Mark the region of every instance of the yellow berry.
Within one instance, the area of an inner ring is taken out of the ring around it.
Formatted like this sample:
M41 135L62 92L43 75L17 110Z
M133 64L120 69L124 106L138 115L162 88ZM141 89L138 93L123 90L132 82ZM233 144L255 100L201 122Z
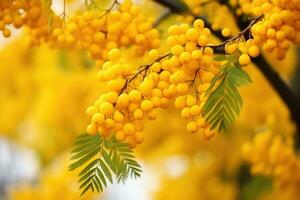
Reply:
M141 101L142 97L141 92L137 90L131 90L129 93L129 99L132 103L133 102L137 103Z
M96 113L93 117L92 119L92 123L99 124L103 124L105 119L104 115L100 113Z
M195 97L191 95L187 95L186 103L188 107L189 105L191 107L197 103L197 99Z
M208 124L205 120L205 118L202 118L202 117L197 120L197 125L202 128L207 128L208 126Z
M96 107L95 106L91 106L87 108L86 113L87 115L91 117L92 116L98 111Z
M276 34L276 32L273 28L269 28L271 29L268 29L267 33L267 37L270 38L275 38Z
M277 31L276 34L276 40L280 41L284 39L285 39L285 33L282 31Z
M226 37L230 36L231 32L230 29L226 28L223 28L222 30L222 34L225 38Z
M109 118L105 120L104 124L106 129L109 129L107 130L114 128L115 124L115 121Z
M110 50L108 56L109 60L114 62L118 60L120 58L121 54L120 50L116 48L114 48Z
M133 136L134 141L138 144L142 143L144 139L143 132L139 131L136 131Z
M198 19L194 21L193 26L198 29L199 29L199 30L204 28L204 24L203 20L199 19Z
M135 131L135 126L131 123L126 123L123 128L123 132L124 132L126 136L128 136L132 135Z
M206 128L203 135L204 137L204 139L209 140L210 139L216 134L215 131L213 131L208 128Z
M148 54L149 58L153 61L157 59L159 57L159 53L158 50L154 49L150 50Z
M120 95L117 101L117 106L121 108L124 108L128 106L129 102L129 98L128 94L124 93Z
M151 111L147 113L147 118L150 120L155 120L158 114L157 109L155 109L151 110Z
M192 58L191 53L187 52L183 52L182 54L181 52L179 59L182 63L187 62L189 62Z
M107 115L112 114L114 109L112 104L108 102L105 102L100 105L100 110L102 114Z
M143 110L139 109L136 109L134 112L134 118L138 120L139 120L143 119L144 113L143 115Z
M125 135L123 131L120 131L116 132L116 136L115 134L116 139L120 142L122 142L126 139Z
M229 44L226 49L227 51L227 53L232 54L237 50L238 46L236 43L231 43L233 44Z
M159 62L155 62L151 67L151 69L155 72L160 72L161 68L161 66Z
M78 30L78 26L74 23L71 23L67 25L67 30L71 33L73 33L77 31Z
M181 109L185 107L186 105L186 100L185 96L180 96L176 98L175 102L175 106L177 109Z
M177 91L181 94L186 94L187 93L189 88L187 83L179 83L177 86Z
M195 116L199 115L201 112L201 107L198 105L193 105L190 109L190 113Z
M202 55L202 51L198 49L199 50L194 50L192 53L192 58L195 59L200 59Z
M181 116L186 119L192 118L191 117L190 108L188 107L184 107L186 108L183 108L181 112Z
M187 125L187 130L192 133L196 133L198 130L198 126L196 122L189 122Z
M123 122L124 120L124 116L120 111L116 111L114 114L113 119L114 117L114 121L119 122Z
M150 95L152 91L153 87L153 81L151 79L147 78L145 78L145 80L140 84L139 88L140 92L144 95Z
M107 101L111 103L116 103L118 99L118 97L119 97L117 92L109 92L108 94L107 92L106 99Z
M259 56L260 52L259 48L256 46L254 45L250 47L248 51L248 52L251 57L255 57Z
M141 109L145 111L151 111L149 110L153 109L153 105L152 101L148 100L143 100L141 104Z
M242 66L247 65L249 64L251 60L250 61L250 57L246 54L242 54L239 58L239 62Z
M92 54L94 55L98 55L101 51L100 47L96 44L92 44L89 49ZM59 37L58 40L60 40Z
M86 130L88 134L95 135L98 131L97 126L95 124L92 124L88 125Z
M203 47L206 46L207 46L207 45L209 41L207 37L208 36L202 35L198 38L198 44Z
M183 51L184 53L184 49L183 46L178 44L178 45L173 46L171 49L171 53L174 55L179 56Z
M192 28L188 30L186 34L188 40L194 42L192 41L197 41L197 40L199 36L199 31L197 29L193 28Z
M5 28L2 33L4 37L8 38L9 37L11 36L11 31L10 30Z

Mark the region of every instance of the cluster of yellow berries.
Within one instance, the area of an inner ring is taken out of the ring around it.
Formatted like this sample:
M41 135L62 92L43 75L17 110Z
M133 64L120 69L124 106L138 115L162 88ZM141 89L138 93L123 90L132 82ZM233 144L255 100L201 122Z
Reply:
M259 46L254 43L253 39L250 39L245 42L235 42L237 41L230 42L225 45L225 52L228 54L235 54L239 55L239 63L241 66L245 66L251 63L251 57L253 58L259 56L260 52L260 50Z
M33 26L40 17L42 13L41 4L42 3L38 0L1 0L0 3L0 32L1 30L3 36L6 37L10 37L11 35L11 30L7 27L12 24L15 28L19 28L23 26L25 24L31 26Z
M91 118L91 123L87 128L88 134L100 134L105 137L114 135L118 141L126 141L133 147L143 141L143 122L145 119L154 120L157 116L158 108L169 108L170 101L175 99L175 107L181 110L182 117L188 120L187 129L190 133L202 132L205 139L211 138L215 133L205 121L202 115L202 111L206 98L205 92L209 87L214 75L219 72L220 62L213 61L213 49L209 47L204 47L209 43L210 30L204 27L204 22L201 20L196 20L191 28L188 24L174 25L169 28L169 35L167 41L171 52L162 56L159 50L155 49L150 50L145 56L152 64L142 65L138 68L130 64L128 58L122 55L120 49L114 48L109 51L108 56L108 60L102 65L102 69L98 73L98 77L101 82L107 82L108 92L104 94L91 106L87 109L87 113Z
M153 63L143 66L138 69L129 64L128 60L122 57L121 50L114 48L109 51L108 56L109 60L104 63L101 70L98 73L99 80L103 82L107 82L108 92L100 96L98 100L94 104L87 109L87 113L91 118L91 123L87 128L87 132L90 134L94 134L98 133L105 137L115 135L116 139L120 141L126 141L132 148L143 141L143 120L146 119L152 120L156 119L158 108L164 108L168 106L170 98L175 94L171 93L174 91L166 81L169 77L169 72L165 71L161 71L161 63L154 61L157 60L164 60L167 56L161 57L160 59L158 50L154 49L148 52L148 57L152 59Z
M263 16L262 20L254 25L252 28L252 32L254 43L263 47L264 51L269 52L269 53L274 52L277 59L281 60L284 59L289 48L292 43L296 44L300 44L300 5L298 0L293 0L289 1L283 0L275 0L271 1L265 0L256 0L251 2L251 6L252 14L256 16Z
M277 186L283 188L290 188L294 187L298 188L300 183L300 177L299 173L292 173L295 172L299 172L300 168L300 159L294 151L293 143L293 139L290 137L284 137L280 135L273 134L272 131L267 130L256 135L253 141L248 143L244 144L243 149L243 153L244 159L250 163L251 167L251 172L256 175L262 175L269 176L273 178Z
M220 63L213 61L214 52L212 48L206 47L209 43L211 33L209 29L204 27L204 22L199 19L194 21L192 28L187 24L175 25L170 27L168 31L169 33L167 40L171 50L172 56L171 60L173 64L171 66L170 71L172 75L170 75L170 82L176 86L178 94L175 100L175 107L181 110L181 116L188 120L187 126L187 130L192 133L201 132L206 139L210 139L216 133L211 130L202 115L202 109L207 98L205 94L206 90L209 88L211 80L219 70Z
M62 47L73 47L75 46L81 49L86 50L91 54L94 59L99 61L99 66L108 59L108 54L109 50L123 46L127 46L132 45L132 50L135 55L142 55L147 50L158 47L160 42L158 38L159 34L158 30L157 30L152 27L153 19L149 18L148 19L140 12L140 8L132 4L131 0L126 0L121 4L116 4L116 9L108 10L104 12L99 12L99 10L89 10L80 15L70 16L67 20L64 27L59 27L53 28L51 38L50 38L53 44Z
M49 10L43 10L43 12L41 16L38 20L35 21L35 24L30 26L29 31L31 46L37 46L43 43L48 43L50 47L57 47L57 44L52 43L50 42L55 40L55 38L52 33L51 30L58 27L62 27L64 22L62 18L61 17L56 15L52 12L50 8L47 9Z

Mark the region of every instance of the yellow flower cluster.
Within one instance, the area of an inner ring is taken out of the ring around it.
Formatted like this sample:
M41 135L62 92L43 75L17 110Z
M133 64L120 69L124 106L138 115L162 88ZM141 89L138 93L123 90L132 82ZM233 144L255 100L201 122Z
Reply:
M234 8L237 16L244 14L250 17L262 17L251 28L252 37L246 41L241 40L237 41L232 41L233 46L226 52L232 54L237 49L246 55L243 56L241 63L243 65L249 64L250 60L250 57L257 57L260 53L260 46L266 53L273 53L278 60L283 60L286 56L287 52L292 44L300 44L300 7L297 0L288 1L286 0L232 0L228 4ZM212 23L212 29L217 30L223 27L222 34L225 38L231 35L231 31L223 25L230 23L224 21L224 16L232 19L232 16L225 6L214 4L213 1L208 1L204 5L202 1L186 0L192 11L199 7L209 13L212 13L212 10L218 9L221 14L209 16ZM208 2L212 3L212 5L206 7ZM236 28L231 25L232 30ZM234 20L226 20L230 22ZM198 6L202 4L202 6Z
M208 139L216 134L208 128L210 127L205 121L202 115L202 111L206 98L205 92L209 88L210 83L214 76L219 70L220 63L213 61L213 57L214 53L212 48L208 47L204 47L210 42L210 37L211 33L209 29L204 27L204 24L202 20L195 20L192 27L190 27L184 23L180 25L174 25L169 28L169 36L167 41L170 46L173 57L171 59L172 63L171 68L170 82L176 85L177 92L178 94L175 101L175 107L181 110L181 116L189 121L187 125L187 130L192 133L195 133L199 131L203 133L204 137Z
M272 177L277 187L289 189L290 188L298 188L300 181L300 177L299 173L293 173L295 172L299 172L300 168L300 159L294 151L293 143L293 139L290 137L284 137L280 135L276 135L271 131L267 130L256 135L253 141L248 143L244 144L243 149L243 153L245 160L249 162L251 166L251 172L256 175L263 175Z
M251 30L252 32L254 45L255 44L263 47L264 51L270 53L274 52L277 59L282 60L286 57L286 54L291 44L300 44L300 3L296 0L287 1L285 0L274 0L270 1L264 0L256 0L252 1L247 1L247 3L241 4L243 12L248 13L255 16L262 16L262 20L254 25ZM245 0L241 0L240 3L246 2Z
M158 108L168 108L170 100L176 98L174 106L181 110L182 117L188 120L187 129L190 133L202 132L205 138L209 139L216 133L210 130L209 126L202 117L202 108L206 99L205 92L210 85L210 82L219 69L220 62L213 61L213 49L203 47L209 42L210 30L205 28L202 20L196 20L191 28L188 24L175 25L169 28L169 36L167 40L171 53L161 56L159 50L153 49L147 53L147 60L153 63L144 65L137 69L129 64L129 60L122 56L120 49L111 49L108 54L109 61L105 62L98 74L100 81L106 82L109 92L102 95L92 106L87 109L87 113L91 118L91 123L87 128L88 134L95 134L100 133L105 137L115 135L120 142L126 140L133 148L137 144L143 141L143 125L142 121L146 118L152 120L156 118Z
M38 0L1 0L0 3L0 30L2 33L4 37L10 37L11 33L11 30L7 27L12 24L15 28L19 28L23 26L24 25L34 26L36 25L36 21L39 19L42 14L41 2Z
M81 14L75 15L68 18L64 21L56 16L53 17L52 22L52 28L48 29L48 31L43 31L48 24L47 20L44 20L44 24L41 29L35 31L35 36L39 36L35 39L35 43L40 43L42 39L49 42L51 46L69 48L77 47L78 49L87 50L95 60L97 60L99 65L108 59L108 53L112 48L116 48L124 46L132 46L132 52L136 55L140 55L147 50L158 47L160 42L158 38L159 34L157 30L152 27L153 20L150 18L146 19L146 17L140 12L140 8L132 4L131 0L127 0L120 4L116 1L115 1L109 10L103 12L98 10L88 10Z

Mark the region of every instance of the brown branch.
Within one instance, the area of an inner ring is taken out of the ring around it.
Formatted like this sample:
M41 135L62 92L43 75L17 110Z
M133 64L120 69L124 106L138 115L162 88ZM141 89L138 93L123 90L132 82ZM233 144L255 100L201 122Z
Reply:
M300 123L300 104L299 106L300 100L297 99L297 98L293 93L291 89L283 80L277 72L273 70L269 63L265 60L263 56L260 56L253 59L252 60L267 79L269 81L280 97L286 105L290 112L295 123L296 123L298 131L299 133Z

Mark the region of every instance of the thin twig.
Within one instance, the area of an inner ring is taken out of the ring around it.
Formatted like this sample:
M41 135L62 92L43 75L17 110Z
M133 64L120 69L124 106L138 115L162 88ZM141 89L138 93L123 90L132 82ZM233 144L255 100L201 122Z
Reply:
M245 29L244 29L235 36L224 41L219 44L215 45L207 45L206 47L216 48L219 47L225 47L226 44L234 41L241 38L242 37L244 37L245 33L249 31L252 27L255 24L262 19L262 16L257 16L259 17L254 18Z
M66 19L67 15L66 12L66 0L63 0L63 11L60 15L61 18L62 16L63 20L63 26L65 29L66 25Z
M200 68L198 68L195 72L194 77L191 84L192 84L193 87L195 91L197 102L199 101L199 93L196 87L196 84L197 76L200 70Z
M147 73L147 72L154 63L159 62L165 58L171 55L170 53L166 53L166 54L160 57L153 62L149 64L145 65L142 65L136 72L131 75L130 75L127 77L126 78L125 84L124 85L120 91L120 94L122 94L127 88L129 84L133 81L140 75L144 72L145 73L143 77L143 79L144 79Z
M110 7L106 10L105 11L99 18L101 18L108 14L114 7L119 5L119 4L118 0L114 0L114 1Z

